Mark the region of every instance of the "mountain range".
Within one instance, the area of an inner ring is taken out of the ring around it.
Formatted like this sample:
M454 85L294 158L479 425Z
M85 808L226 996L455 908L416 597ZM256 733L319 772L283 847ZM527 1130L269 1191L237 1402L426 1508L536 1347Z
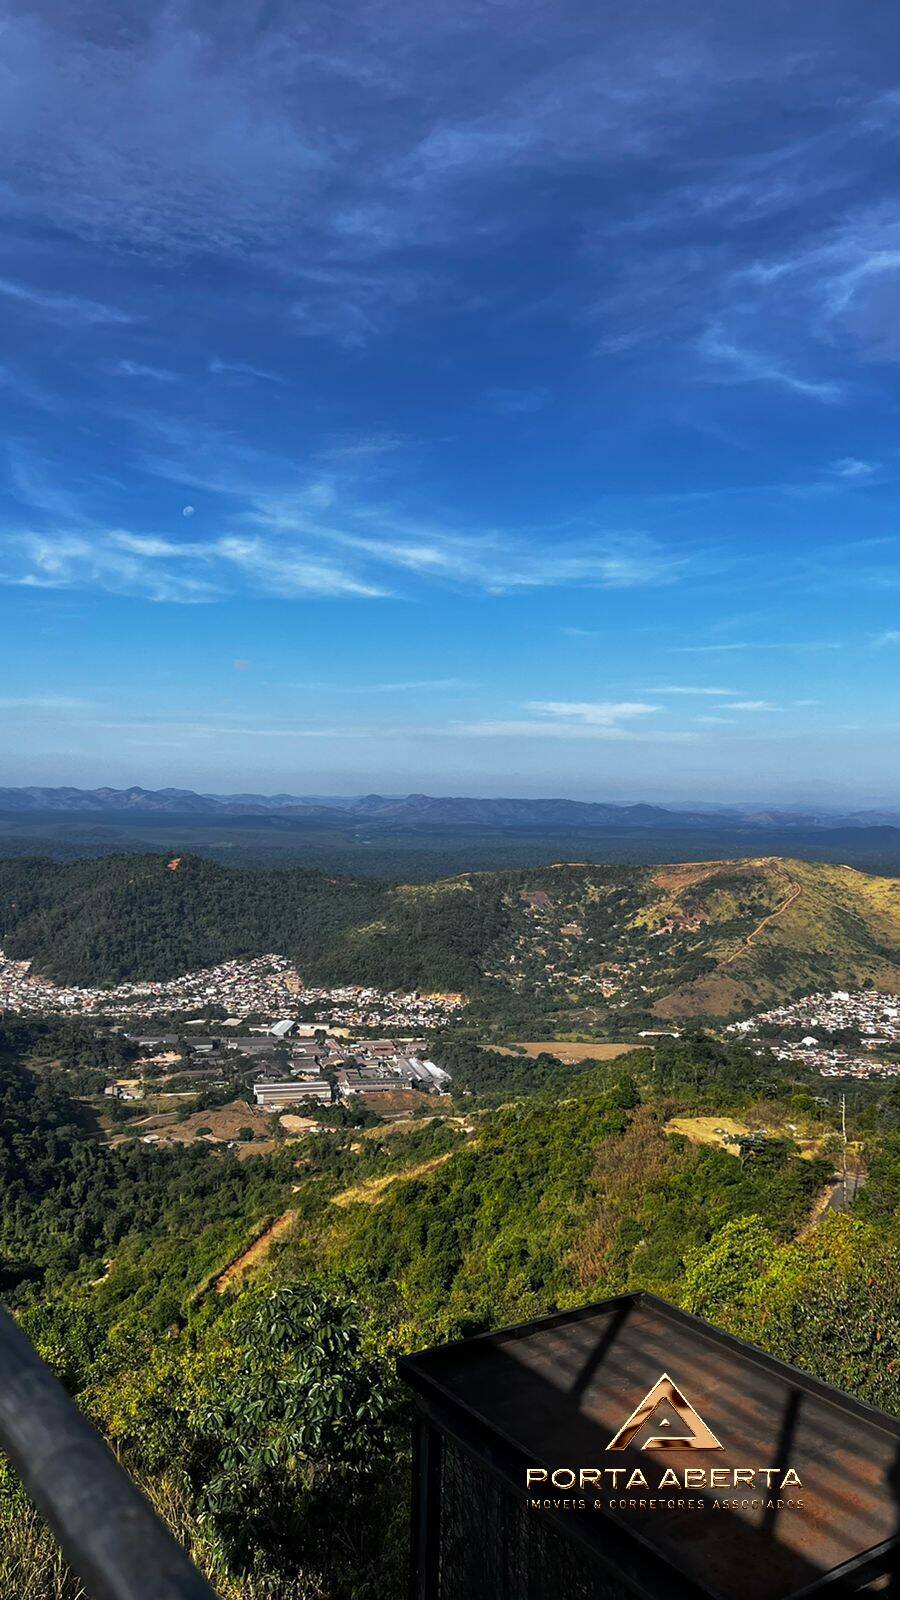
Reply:
M528 798L433 796L415 793L402 796L367 795L352 797L199 793L179 788L145 789L134 785L126 789L25 786L0 788L0 813L36 817L51 814L114 819L166 817L227 822L241 818L282 819L286 824L377 830L427 831L437 829L518 830L655 829L730 827L860 828L900 826L900 809L806 809L760 806L662 805L580 801L563 798Z

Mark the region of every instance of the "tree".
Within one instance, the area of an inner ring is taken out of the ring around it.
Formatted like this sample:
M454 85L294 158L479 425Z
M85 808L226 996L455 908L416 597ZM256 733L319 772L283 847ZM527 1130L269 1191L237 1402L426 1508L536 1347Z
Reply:
M686 1258L681 1299L687 1309L715 1323L721 1321L723 1311L733 1313L744 1301L775 1251L777 1241L760 1216L753 1215L733 1219L725 1224L713 1242L689 1252Z
M399 1402L386 1362L364 1352L356 1308L320 1289L297 1284L246 1292L217 1325L191 1377L185 1428L189 1438L189 1472L202 1512L212 1520L237 1570L251 1571L261 1549L271 1567L318 1574L334 1597L391 1592L370 1587L381 1569L394 1567L403 1540L385 1541L385 1527L405 1512L405 1497L396 1490Z

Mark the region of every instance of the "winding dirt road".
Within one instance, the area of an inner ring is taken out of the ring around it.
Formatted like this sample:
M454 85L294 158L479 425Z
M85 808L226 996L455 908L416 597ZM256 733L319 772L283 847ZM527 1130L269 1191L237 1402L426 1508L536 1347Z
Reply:
M754 941L765 928L781 916L795 903L802 893L802 885L795 885L783 903L761 920L759 924L746 936L739 948L720 965L727 965L734 961L743 950L751 947Z

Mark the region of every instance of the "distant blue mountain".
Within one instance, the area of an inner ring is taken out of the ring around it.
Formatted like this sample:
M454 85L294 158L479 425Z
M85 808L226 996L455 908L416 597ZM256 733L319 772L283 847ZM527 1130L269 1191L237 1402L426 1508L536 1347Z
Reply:
M707 829L717 826L753 830L772 828L897 827L900 823L900 810L862 810L847 812L766 807L757 805L721 807L699 802L696 807L578 801L564 798L440 797L426 795L337 797L243 794L202 794L178 788L150 790L135 786L125 789L27 786L0 788L0 813L35 816L51 814L116 819L162 816L207 818L221 820L258 816L290 822L394 830L470 829L474 830Z

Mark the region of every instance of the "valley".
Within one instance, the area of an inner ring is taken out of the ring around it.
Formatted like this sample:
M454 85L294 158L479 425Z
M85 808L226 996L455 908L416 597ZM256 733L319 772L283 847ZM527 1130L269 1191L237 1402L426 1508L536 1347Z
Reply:
M395 1354L644 1286L876 1403L900 1410L900 1025L900 883L842 867L774 857L619 866L569 861L406 884L293 869L253 871L170 853L67 862L7 858L0 869L0 1286L23 1326L227 1600L394 1599L405 1565L410 1461L406 1412L391 1367ZM0 1530L24 1529L15 1559L41 1600L76 1600L16 1488L0 1486ZM0 1591L20 1580L0 1548Z

